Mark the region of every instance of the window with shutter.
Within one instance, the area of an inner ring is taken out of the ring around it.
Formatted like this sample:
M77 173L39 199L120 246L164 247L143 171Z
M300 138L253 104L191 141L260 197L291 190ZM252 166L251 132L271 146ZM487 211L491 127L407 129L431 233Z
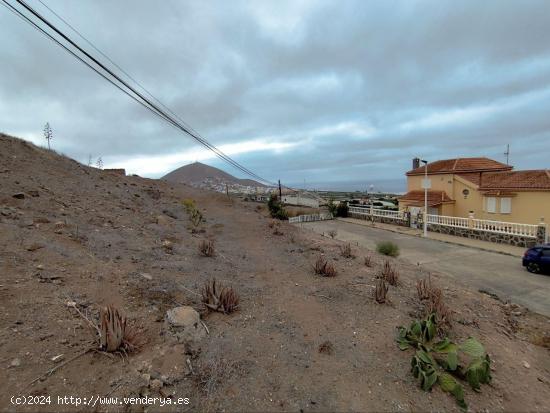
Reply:
M486 203L487 201L487 212L491 213L495 213L496 211L496 198L494 197L488 197Z
M511 198L501 198L500 201L500 212L504 214L508 214L511 213Z

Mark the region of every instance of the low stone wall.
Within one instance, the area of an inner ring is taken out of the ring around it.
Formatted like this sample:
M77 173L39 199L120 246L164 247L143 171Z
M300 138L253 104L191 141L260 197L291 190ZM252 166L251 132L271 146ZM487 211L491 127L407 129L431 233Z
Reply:
M408 220L404 219L400 220L401 219L395 219L387 217L372 216L368 215L360 214L352 212L348 212L348 217L358 219L366 220L372 222L384 223L397 225L402 226L409 226L410 224Z
M507 244L519 247L529 248L537 244L537 239L529 237L493 232L476 230L476 229L453 227L436 224L428 224L428 230L434 232L473 239L492 242L502 244Z

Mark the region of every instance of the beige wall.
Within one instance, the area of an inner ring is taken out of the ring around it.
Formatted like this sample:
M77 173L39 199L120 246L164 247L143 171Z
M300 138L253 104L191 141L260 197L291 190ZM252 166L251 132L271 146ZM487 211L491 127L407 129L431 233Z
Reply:
M428 177L431 181L431 189L436 190L442 190L446 192L450 197L453 192L453 174L437 174L435 175L428 175ZM424 178L423 174L422 176L407 176L408 187L408 191L417 190L422 190L422 181Z
M477 218L483 211L483 198L474 184L468 184L457 179L455 179L454 188L454 192L448 195L456 201L454 208L454 216L461 217L468 217L471 210ZM468 190L470 194L464 195L463 190Z
M507 214L500 213L500 198L497 197L496 206L497 213L490 213L485 211L485 199L483 202L483 210L480 215L476 214L476 218L510 222L534 224L538 224L543 216L546 223L550 223L550 191L542 191L534 192L516 192L516 196L511 198L511 213Z

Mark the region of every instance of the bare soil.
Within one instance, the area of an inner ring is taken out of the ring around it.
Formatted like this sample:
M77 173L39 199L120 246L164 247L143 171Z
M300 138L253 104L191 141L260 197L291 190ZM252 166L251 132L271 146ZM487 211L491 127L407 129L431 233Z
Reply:
M0 389L0 411L415 411L460 411L452 398L437 388L426 394L410 374L410 351L400 352L395 343L396 326L409 324L421 311L415 288L416 280L428 275L403 259L390 259L400 274L400 285L389 288L389 304L377 304L373 297L374 284L385 258L374 252L353 246L354 259L341 257L340 242L282 223L276 235L264 208L217 194L155 180L121 176L89 167L14 138L0 135ZM473 336L483 342L493 361L493 381L478 393L465 386L465 397L472 411L550 411L549 319L460 285L441 274L432 274L433 281L443 289L446 304L455 312L450 337L460 340ZM91 351L70 362L71 358L96 345L94 331L68 302L74 302L82 314L96 322L100 305L115 304L141 329L146 342L138 354L109 356ZM13 406L9 397L14 395L135 396L189 397L190 405L147 408L143 406ZM189 305L200 311L210 333L193 349L176 342L165 329L165 311L179 305ZM204 312L198 293L205 281L214 278L235 288L240 296L240 310L230 315ZM313 274L312 265L321 253L335 265L339 275L327 279ZM193 198L206 220L196 229L189 221L181 200ZM215 257L203 257L197 247L203 239L215 240ZM363 265L363 256L372 255L373 267ZM57 371L33 381L58 365Z

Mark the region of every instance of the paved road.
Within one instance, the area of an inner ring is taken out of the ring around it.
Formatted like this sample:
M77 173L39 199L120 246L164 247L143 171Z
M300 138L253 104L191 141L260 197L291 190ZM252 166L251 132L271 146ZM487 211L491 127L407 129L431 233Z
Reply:
M400 257L408 260L415 264L422 265L429 269L459 280L476 289L484 289L495 293L504 298L525 306L533 311L550 316L550 275L536 275L529 273L522 267L520 258L458 245L423 238L336 220L300 224L304 229L308 228L319 233L326 233L331 230L337 230L337 240L356 242L360 245L374 250L378 241L394 241L400 248L401 252Z

